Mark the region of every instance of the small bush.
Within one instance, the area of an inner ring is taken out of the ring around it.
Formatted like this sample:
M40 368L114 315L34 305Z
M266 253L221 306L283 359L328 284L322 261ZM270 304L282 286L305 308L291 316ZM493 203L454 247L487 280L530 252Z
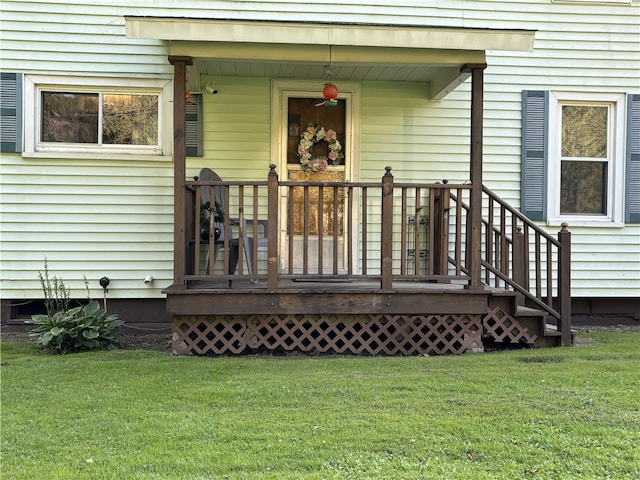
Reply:
M52 315L35 315L26 323L37 325L30 332L31 336L37 337L36 344L41 349L50 353L60 354L106 348L116 348L120 346L121 335L114 331L124 323L114 315L107 315L106 310L100 307L97 301L93 300L86 305L73 308L69 310L57 312Z
M90 299L88 283L84 277L88 300L87 305L70 308L70 289L65 286L63 280L49 274L47 260L45 257L44 273L38 272L45 299L46 315L34 315L26 323L36 326L29 333L36 338L36 345L48 353L62 354L90 350L108 348L116 348L120 346L121 335L114 331L124 323L116 315L107 315L106 309L100 308L99 303Z

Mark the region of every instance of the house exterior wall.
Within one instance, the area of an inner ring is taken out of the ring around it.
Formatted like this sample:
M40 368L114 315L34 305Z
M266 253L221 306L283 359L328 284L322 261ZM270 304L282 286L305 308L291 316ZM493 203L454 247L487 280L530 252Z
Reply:
M107 78L172 78L173 68L167 63L167 46L159 41L126 39L124 19L127 15L271 20L363 22L480 28L537 29L534 52L526 54L487 52L488 67L485 72L484 183L515 206L520 203L521 90L556 90L598 93L640 93L640 42L637 25L640 18L640 2L510 1L349 1L330 6L289 0L250 2L224 1L182 1L148 2L140 0L79 1L72 4L58 0L46 2L4 0L2 5L0 58L2 71ZM95 280L106 274L112 281L108 295L117 298L160 298L172 279L172 164L169 158L130 160L35 158L3 153L0 162L2 218L2 298L40 298L41 292L37 275L47 257L51 273L61 276L79 297L84 296L84 275L89 279L93 297L103 295ZM415 179L462 181L468 179L469 81L440 102L428 102L424 84L368 82L362 85L360 180L379 179L388 164L399 181ZM224 179L263 178L270 162L270 78L220 77L215 84L225 95L205 96L204 158L189 158L187 175L195 175L203 165L215 168ZM628 224L621 227L573 227L573 264L572 295L578 297L635 297L640 290L640 224ZM157 279L151 288L142 283L148 273Z

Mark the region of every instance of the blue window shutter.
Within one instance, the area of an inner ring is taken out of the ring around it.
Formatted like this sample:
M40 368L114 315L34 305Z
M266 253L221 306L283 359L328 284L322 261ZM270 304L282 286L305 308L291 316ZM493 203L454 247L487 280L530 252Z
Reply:
M22 152L22 73L15 73L1 72L0 78L0 152Z
M192 103L188 103L186 106L186 123L185 127L186 143L186 156L203 156L203 125L202 102L202 94L191 94Z
M625 221L628 223L640 223L640 94L628 94L627 117L627 128L626 137L627 141L626 150L626 171L625 194Z
M521 212L532 220L546 220L547 192L548 126L548 112L549 96L547 91L523 91L522 96L522 154L521 177Z

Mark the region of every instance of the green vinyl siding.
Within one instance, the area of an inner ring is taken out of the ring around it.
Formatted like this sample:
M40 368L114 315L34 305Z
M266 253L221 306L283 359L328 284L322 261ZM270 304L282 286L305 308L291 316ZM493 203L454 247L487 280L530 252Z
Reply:
M83 274L89 279L95 297L103 294L96 281L103 275L111 277L110 297L162 297L161 288L171 284L173 255L173 170L171 162L23 158L13 153L0 156L3 298L41 297L37 274L47 256L51 270L71 282L78 296L83 296ZM513 205L520 205L522 90L610 93L638 93L640 46L637 33L640 4L561 3L547 0L386 2L361 0L331 6L331 18L341 22L404 24L456 27L526 29L536 30L535 49L529 53L487 52L484 110L484 184ZM177 0L150 2L144 0L52 2L6 0L2 2L2 47L0 54L3 70L28 74L116 78L172 78L173 70L167 59L168 47L163 41L126 39L124 16L143 16L303 21L328 19L326 4L281 0L246 2L223 0L204 2ZM465 83L440 102L429 102L427 83L369 82L363 84L360 115L361 145L359 178L364 181L379 180L389 164L397 181L463 181L468 179L470 82ZM246 68L241 72L221 72L214 76L219 95L203 94L203 156L187 158L187 177L193 177L205 165L229 180L267 178L271 149L271 80ZM572 290L573 296L634 296L640 289L640 224L628 224L620 228L570 227L574 244ZM142 283L147 273L157 278L152 289ZM558 228L539 223L554 234Z
M106 274L112 281L109 294L114 297L136 297L157 296L160 289L146 287L142 281L148 272L158 279L158 286L168 286L172 277L173 201L173 172L170 164L157 165L151 162L110 162L49 160L41 159L24 162L14 157L3 157L0 172L3 184L0 200L2 207L2 265L4 288L11 291L12 298L41 298L37 275L47 258L52 275L57 275L72 287L74 296L81 298L85 296L83 276L87 278L94 298L103 294L96 280Z

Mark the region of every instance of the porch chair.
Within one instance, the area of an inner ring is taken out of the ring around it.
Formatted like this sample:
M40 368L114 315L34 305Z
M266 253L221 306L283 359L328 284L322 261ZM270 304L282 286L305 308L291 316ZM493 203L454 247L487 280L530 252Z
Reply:
M224 227L224 222L215 222L215 215L211 218L212 212L216 212L217 207L221 209L223 213L226 217L228 208L225 202L224 189L218 186L214 186L214 200L211 199L211 189L208 187L201 187L201 213L209 227L209 231L216 229L219 231L219 236L213 235L213 246L214 250L213 259L214 264L220 250L224 245L226 233ZM228 233L229 239L229 274L234 274L237 266L239 246L239 240L233 238L233 233L230 228ZM202 168L198 177L198 181L223 181L220 177L209 168ZM205 270L209 272L209 264L210 256L208 252ZM209 208L204 209L203 205L209 205ZM228 224L232 224L231 218ZM209 248L212 248L210 243Z
M242 239L245 258L249 275L254 275L253 254L254 245L256 242L258 248L267 246L267 237L268 221L263 219L257 219L257 231L253 232L250 237L247 233L247 221L244 217L240 219L229 219L229 225L236 224L239 226L239 234ZM211 206L210 192L210 188L201 188L201 204L209 204L215 212L215 204L220 205L225 216L228 209L225 204L224 191L222 188L214 188L214 204ZM233 231L229 231L229 238L230 257L229 266L229 274L235 273L239 258L239 239L233 239ZM210 221L211 210L204 210L205 214L210 226L220 229L220 235L214 242L214 262L220 249L224 244L224 224ZM222 181L220 177L209 168L204 168L200 171L199 180L204 181ZM249 220L249 225L253 226L253 220ZM251 283L257 283L257 279L252 279Z

